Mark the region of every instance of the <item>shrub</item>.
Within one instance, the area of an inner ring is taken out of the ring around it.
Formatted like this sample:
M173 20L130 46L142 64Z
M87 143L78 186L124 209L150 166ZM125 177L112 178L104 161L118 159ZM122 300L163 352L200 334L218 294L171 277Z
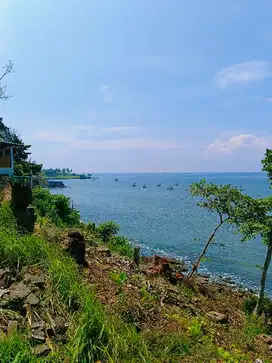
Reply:
M63 227L74 227L80 225L80 213L72 208L70 204L70 198L60 194L58 195L52 195L46 188L38 187L33 190L33 203L39 217L40 218L46 217L53 223L58 226Z
M98 226L97 231L99 235L103 242L108 242L110 239L111 238L118 233L120 228L118 224L116 222L112 221L108 221L108 222L103 223Z
M123 256L126 256L131 258L133 255L133 249L128 238L121 236L116 236L110 239L109 245L110 249L118 253Z
M256 306L258 299L258 297L253 295L248 298L244 300L243 307L244 310L246 314L251 315L253 312ZM265 299L264 297L263 308L263 312L265 313L266 317L272 317L272 301L267 296Z

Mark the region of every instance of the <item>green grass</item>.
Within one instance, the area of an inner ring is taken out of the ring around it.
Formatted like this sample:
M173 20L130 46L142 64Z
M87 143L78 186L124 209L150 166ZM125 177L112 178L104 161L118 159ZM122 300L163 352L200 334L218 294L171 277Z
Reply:
M38 358L33 354L26 331L20 331L13 335L0 340L0 363L57 363L61 362L74 363L108 362L113 363L174 363L189 359L195 362L215 362L220 360L224 362L243 362L250 361L245 353L235 348L231 352L219 347L214 340L214 334L211 330L207 333L206 322L204 318L177 314L172 320L179 323L180 328L175 331L168 332L157 328L144 330L137 334L135 327L122 319L120 314L111 314L107 313L90 288L83 280L77 265L61 248L55 239L51 238L49 243L47 238L35 235L20 235L16 229L16 221L8 205L2 204L0 208L0 267L21 268L26 265L39 265L47 274L49 281L49 285L45 292L45 297L54 303L54 308L65 312L69 325L67 343L56 347L55 351L45 358ZM239 331L240 346L247 344L253 344L255 336L264 330L262 324L252 318L248 318L243 329ZM130 254L130 246L118 237L114 237L114 245L110 246L123 255ZM183 288L182 293L190 299L192 292L187 288ZM121 281L125 280L125 276L118 275L117 285ZM146 296L146 291L140 289L142 297Z
M82 281L76 263L62 251L56 243L49 243L36 235L19 235L16 231L16 223L8 206L0 206L0 237L1 241L0 248L0 266L14 269L26 265L39 264L48 273L51 289L50 293L69 309L71 320L71 327L69 331L69 343L62 349L62 353L72 363L82 363L93 362L106 359L110 362L150 362L149 354L142 338L129 326L121 322L119 318L106 316L103 308L89 288ZM19 362L41 362L32 353L26 338L17 335L0 341L0 356L8 357L0 361L12 363ZM59 362L58 356L46 361Z
M23 335L15 334L9 337L2 338L0 342L0 359L1 363L34 363L38 362L37 358L34 355L31 350L31 348L25 336Z

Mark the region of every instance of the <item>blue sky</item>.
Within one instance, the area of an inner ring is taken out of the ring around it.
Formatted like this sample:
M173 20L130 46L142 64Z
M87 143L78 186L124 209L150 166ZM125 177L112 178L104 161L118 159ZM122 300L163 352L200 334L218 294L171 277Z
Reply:
M0 0L0 63L4 65L10 59L14 60L15 73L4 79L13 98L0 104L0 112L6 123L18 130L26 142L32 144L33 159L44 163L44 167L68 167L80 172L152 172L259 171L261 158L266 147L272 147L272 1L227 0L131 0L72 0L49 1L45 0Z

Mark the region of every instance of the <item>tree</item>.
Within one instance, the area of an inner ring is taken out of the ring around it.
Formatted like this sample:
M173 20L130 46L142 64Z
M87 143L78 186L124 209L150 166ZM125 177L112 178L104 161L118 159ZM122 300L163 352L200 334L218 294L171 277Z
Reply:
M3 72L0 76L0 99L6 100L7 99L11 97L12 96L8 96L6 90L7 92L7 87L6 85L2 85L2 80L9 74L13 72L13 63L14 62L10 61L3 67Z
M242 193L242 190L236 187L229 185L218 185L211 183L207 183L206 180L201 180L200 182L191 184L190 189L191 196L200 197L200 201L196 204L201 207L207 209L208 211L217 215L217 223L205 244L199 256L193 265L191 271L188 275L189 279L198 269L202 260L206 254L208 247L213 241L218 230L225 224L230 224L238 230L248 222L260 223L266 216L266 209L264 205L257 200Z
M256 199L256 205L255 209L261 211L258 219L250 219L240 226L240 233L244 234L244 240L251 239L259 235L261 238L263 243L266 247L266 256L264 264L262 268L261 278L260 285L260 289L256 306L254 312L255 315L259 315L262 313L264 301L265 289L267 274L271 262L272 252L272 215L271 217L272 209L272 197ZM265 155L264 159L262 161L263 171L267 171L268 180L271 188L272 184L272 150L267 149Z
M263 309L265 289L267 274L272 258L272 197L260 198L253 198L243 193L240 189L227 185L216 186L203 180L198 183L195 183L190 186L191 195L200 197L199 206L205 208L209 211L217 214L218 218L218 222L206 243L199 257L193 266L191 271L188 276L189 279L197 270L200 264L201 260L205 255L210 244L213 240L217 231L226 223L230 224L235 227L237 231L243 236L242 241L250 240L258 236L260 236L264 244L267 248L265 261L262 270L259 295L255 309L253 314L260 315ZM267 150L264 159L262 160L263 170L267 172L268 180L272 189L272 150Z

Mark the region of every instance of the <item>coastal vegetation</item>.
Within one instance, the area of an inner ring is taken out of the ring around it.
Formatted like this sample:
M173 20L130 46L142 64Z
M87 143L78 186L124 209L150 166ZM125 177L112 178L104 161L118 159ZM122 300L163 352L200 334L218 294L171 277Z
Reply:
M193 183L190 187L191 196L200 197L199 206L206 209L210 212L216 213L218 218L218 222L204 246L203 250L194 264L191 271L188 275L188 278L192 277L197 271L201 262L205 257L208 247L213 241L218 230L226 223L231 224L242 237L243 242L250 239L255 238L259 236L264 244L267 248L266 256L264 264L261 268L262 273L261 278L259 296L253 313L260 316L263 310L265 287L268 269L270 265L272 253L272 196L264 198L253 198L245 194L237 188L230 185L216 185L203 180L198 183ZM269 184L272 185L272 150L266 150L265 158L262 160L263 170L267 172Z
M92 175L93 174L88 173L82 174L74 173L72 169L66 168L61 168L63 169L58 168L54 169L50 168L51 169L43 169L42 171L43 175L47 178L54 179L91 179Z
M32 205L37 216L34 230L29 233L19 227L11 196L5 190L14 188L14 181L5 180L1 195L0 215L0 363L38 363L140 362L153 363L204 362L224 362L228 363L261 361L270 363L272 356L271 300L264 295L267 273L271 258L271 198L252 198L239 189L229 185L214 185L203 180L190 186L191 194L198 199L199 206L218 215L218 223L205 245L200 257L194 265L191 272L187 273L187 267L183 262L158 256L142 257L139 264L133 261L134 247L127 238L118 235L120 228L113 220L97 225L92 221L86 223L82 222L78 211L74 209L69 198L63 195L53 195L47 190L37 185L32 191ZM246 240L259 235L268 248L264 265L261 269L261 283L259 296L221 283L210 282L207 276L197 275L197 270L217 232L224 224L228 224ZM21 157L16 160L23 173L30 172L32 163L29 159L29 147L20 142ZM262 166L272 184L271 150L267 150ZM12 131L4 125L3 132L12 135Z
M17 328L6 333L4 329L0 339L0 361L5 363L26 362L178 362L251 362L260 357L265 362L269 362L271 357L269 347L265 342L271 329L262 319L252 316L252 296L248 293L234 290L224 285L208 283L206 279L194 277L189 284L181 280L176 284L171 283L167 274L150 275L150 263L148 259L142 259L140 269L131 261L132 247L125 252L119 248L127 244L127 240L115 235L118 227L112 221L98 226L82 223L71 226L69 215L74 211L65 209L66 213L61 212L62 208L54 210L59 225L55 225L52 213L48 208L48 220L38 218L34 234L23 234L17 230L16 220L8 203L2 202L0 208L0 239L0 260L1 274L10 274L12 281L6 283L6 290L10 292L1 299L1 320L3 328L13 322L18 322ZM87 267L80 267L64 248L69 231L76 231L85 237ZM39 282L33 293L39 299L32 304L24 303L20 288L32 289L30 280ZM34 202L38 215L46 216L46 206L41 206L41 192L38 188L38 192L34 191ZM15 284L18 289L15 301L12 292ZM38 325L40 335L35 334ZM105 235L107 242L101 240ZM43 337L44 329L47 333ZM4 279L0 277L1 284Z

